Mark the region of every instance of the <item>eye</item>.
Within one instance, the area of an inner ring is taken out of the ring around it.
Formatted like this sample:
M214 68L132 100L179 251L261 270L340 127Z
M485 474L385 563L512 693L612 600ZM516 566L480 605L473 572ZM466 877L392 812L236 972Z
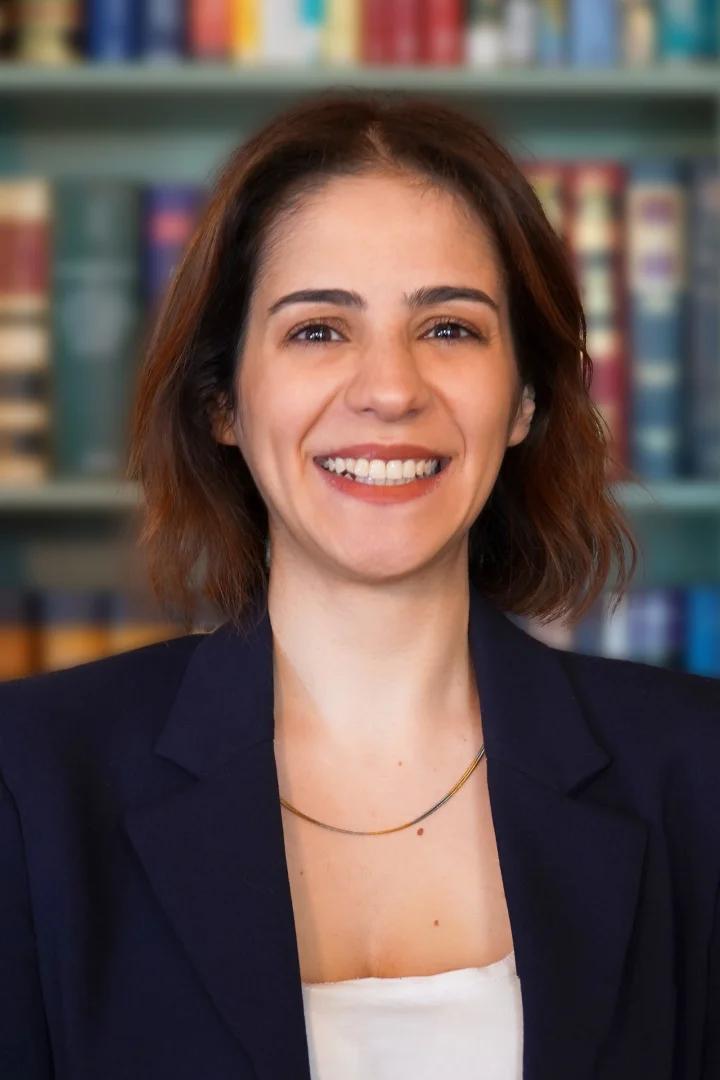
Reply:
M325 337L315 335L324 331L339 333L336 328L327 323L310 321L297 328L288 335L288 340L306 346L316 344L324 344L335 343ZM444 329L455 329L465 331L465 334L481 342L487 343L487 336L460 321L446 318L442 318L435 321L429 330ZM467 340L467 337L454 337L444 334L436 339L453 343L457 341ZM301 336L311 331L313 332L313 338L305 338Z
M318 322L308 322L290 333L288 336L288 340L297 342L302 345L311 345L316 344L333 343L319 337L315 337L311 340L301 338L300 335L308 331L332 331L339 333L335 328L326 323Z
M466 331L467 334L481 342L487 342L485 335L465 324L456 320L450 320L446 318L438 320L431 325L430 330L436 330L440 328L454 328ZM450 337L445 334L435 340L442 340L452 342L465 339L461 337Z

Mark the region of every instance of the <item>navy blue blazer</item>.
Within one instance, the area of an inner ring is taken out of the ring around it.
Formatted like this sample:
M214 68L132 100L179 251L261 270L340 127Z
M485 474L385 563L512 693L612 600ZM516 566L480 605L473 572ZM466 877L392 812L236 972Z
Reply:
M5 1080L304 1080L310 1078L300 975L273 745L272 633L266 607L244 637L226 623L210 634L191 634L62 670L2 683L0 691L0 1076ZM471 588L469 639L482 710L490 801L512 930L524 1013L524 1079L532 1080L718 1080L720 1073L720 680L555 649L535 639Z

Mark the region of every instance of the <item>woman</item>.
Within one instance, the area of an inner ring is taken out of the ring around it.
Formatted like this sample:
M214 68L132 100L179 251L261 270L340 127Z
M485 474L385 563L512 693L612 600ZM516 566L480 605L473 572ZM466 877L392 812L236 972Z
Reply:
M720 1075L720 800L715 775L720 744L720 684L713 679L554 649L524 632L510 614L577 619L602 591L615 555L621 593L628 580L623 540L633 540L607 485L608 443L591 399L583 313L568 258L519 168L483 126L441 105L349 93L308 100L273 120L232 155L218 180L160 315L138 386L129 472L143 483L152 581L159 597L191 611L195 588L218 605L227 620L211 634L198 633L0 686L2 905L0 923L0 1072L3 1078L344 1080L433 1077L546 1080L709 1080Z

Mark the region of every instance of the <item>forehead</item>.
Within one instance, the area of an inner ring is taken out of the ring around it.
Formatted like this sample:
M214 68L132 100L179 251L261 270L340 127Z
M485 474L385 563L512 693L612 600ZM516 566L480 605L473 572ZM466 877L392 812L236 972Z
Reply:
M279 214L267 234L256 285L289 286L309 285L311 276L317 285L329 272L370 274L378 280L399 276L417 278L404 284L433 284L430 278L445 281L461 275L465 284L475 283L499 293L502 271L492 234L479 215L460 195L440 188L420 178L371 174L351 177L332 177L318 189L300 196L287 211Z

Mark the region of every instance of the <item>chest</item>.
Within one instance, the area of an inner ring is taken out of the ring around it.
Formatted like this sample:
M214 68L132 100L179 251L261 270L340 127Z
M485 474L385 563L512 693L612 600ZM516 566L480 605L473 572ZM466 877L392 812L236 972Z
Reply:
M484 774L478 771L446 804L419 823L397 832L378 836L358 836L336 833L304 820L283 808L283 827L301 974L304 982L328 982L354 978L433 974L458 968L489 965L507 955L514 948ZM387 825L403 823L400 810Z

